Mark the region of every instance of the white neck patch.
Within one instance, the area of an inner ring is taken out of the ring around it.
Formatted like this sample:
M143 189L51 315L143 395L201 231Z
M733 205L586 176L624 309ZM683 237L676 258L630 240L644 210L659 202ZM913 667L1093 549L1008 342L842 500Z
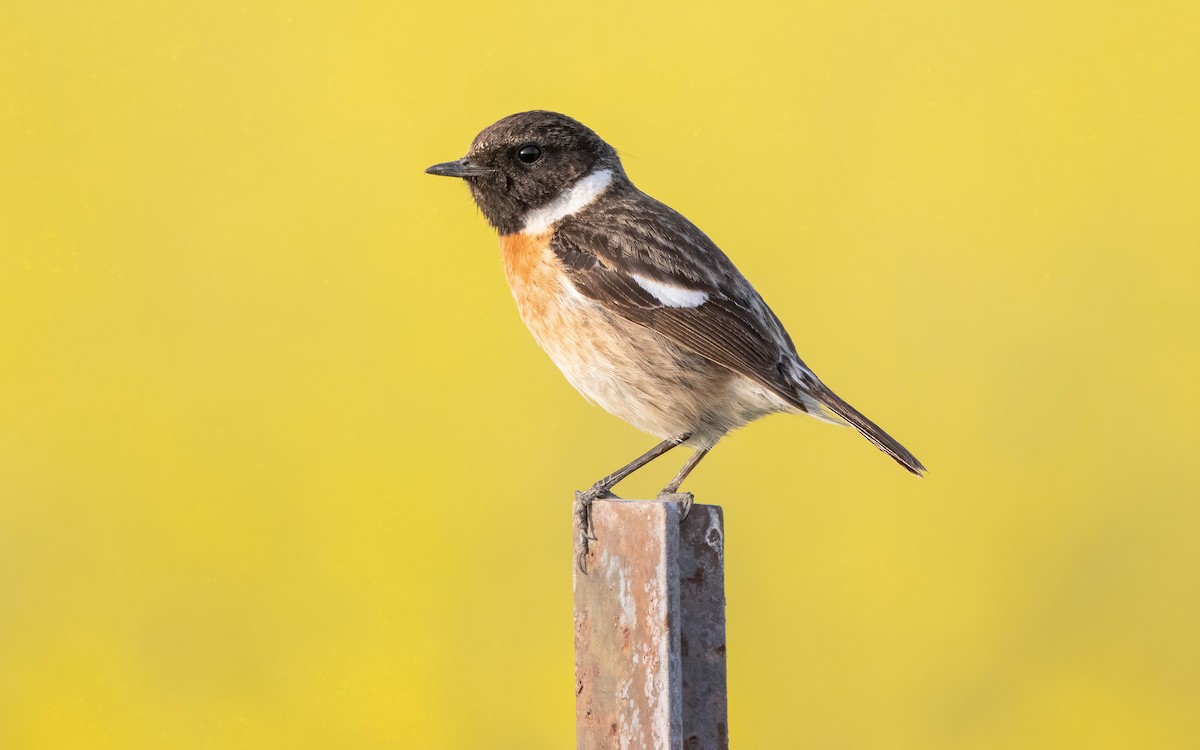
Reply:
M528 212L524 219L523 233L533 235L542 234L559 221L579 211L589 204L608 188L614 174L608 168L592 172L581 178L574 184L545 206Z

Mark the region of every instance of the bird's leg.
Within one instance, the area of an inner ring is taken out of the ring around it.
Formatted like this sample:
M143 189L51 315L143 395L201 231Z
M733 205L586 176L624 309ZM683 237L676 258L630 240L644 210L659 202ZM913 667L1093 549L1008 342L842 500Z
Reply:
M578 540L577 563L581 572L586 573L586 558L589 541L596 540L591 515L591 505L594 500L612 497L611 489L618 483L645 465L686 441L691 435L685 434L679 437L671 438L663 441L625 466L600 479L588 490L576 492L574 507L574 513Z
M690 512L695 496L689 492L682 493L678 491L682 483L711 448L697 449L684 465L676 476L658 495L659 501L679 502L682 506L681 520L685 519Z

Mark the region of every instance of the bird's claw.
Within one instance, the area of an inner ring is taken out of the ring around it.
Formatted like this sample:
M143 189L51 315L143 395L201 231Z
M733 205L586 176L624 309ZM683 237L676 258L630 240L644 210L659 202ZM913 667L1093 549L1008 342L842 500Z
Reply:
M581 573L587 574L587 557L590 542L597 541L591 511L592 501L599 499L620 499L609 490L594 485L586 491L576 491L573 510L576 532L576 564Z
M680 512L681 512L680 521L684 520L689 514L694 502L694 497L693 493L687 492L678 492L663 490L657 497L658 500L664 502L674 502L681 505Z

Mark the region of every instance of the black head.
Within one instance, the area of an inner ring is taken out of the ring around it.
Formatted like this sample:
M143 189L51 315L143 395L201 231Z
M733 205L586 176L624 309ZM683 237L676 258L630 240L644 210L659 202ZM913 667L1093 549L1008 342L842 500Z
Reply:
M508 116L488 127L475 138L466 156L456 161L434 165L425 171L431 174L464 178L469 185L473 198L488 221L503 235L519 231L528 212L544 206L582 177L597 169L611 169L615 179L623 179L624 174L616 151L590 129L572 118L548 111L529 111Z

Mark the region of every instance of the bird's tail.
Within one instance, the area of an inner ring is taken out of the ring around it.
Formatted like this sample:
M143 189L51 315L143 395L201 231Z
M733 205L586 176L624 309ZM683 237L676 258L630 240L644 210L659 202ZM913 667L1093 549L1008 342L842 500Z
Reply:
M883 430L824 385L819 383L814 384L810 382L807 386L805 395L815 401L825 410L856 429L872 443L913 474L920 476L927 470L923 464L907 449Z

